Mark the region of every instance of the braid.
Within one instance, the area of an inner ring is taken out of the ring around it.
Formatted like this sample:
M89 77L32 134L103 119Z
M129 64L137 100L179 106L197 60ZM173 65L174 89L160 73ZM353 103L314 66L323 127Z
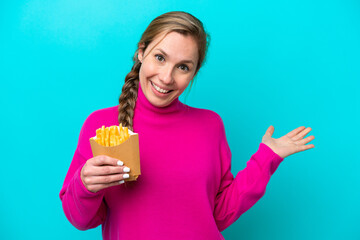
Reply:
M137 59L134 64L131 71L127 75L125 78L125 82L122 88L122 92L119 98L119 105L118 109L119 113L118 118L119 124L121 123L123 127L127 127L133 132L133 118L135 105L137 98L139 83L139 72L141 64Z

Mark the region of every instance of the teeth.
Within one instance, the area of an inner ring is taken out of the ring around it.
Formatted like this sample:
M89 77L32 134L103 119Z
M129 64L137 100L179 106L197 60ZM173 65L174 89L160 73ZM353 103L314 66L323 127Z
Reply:
M152 82L151 82L155 89L160 92L163 93L168 93L170 90L169 91L162 89L157 86Z

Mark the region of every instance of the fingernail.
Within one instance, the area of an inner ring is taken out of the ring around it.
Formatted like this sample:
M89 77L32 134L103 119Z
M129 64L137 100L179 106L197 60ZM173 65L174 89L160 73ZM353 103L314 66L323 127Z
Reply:
M122 161L118 160L117 163L117 165L122 166L123 166L124 163Z
M126 181L122 180L118 182L120 183L118 184L122 184Z
M129 178L129 174L125 174L124 173L123 178Z
M130 168L128 167L124 167L123 172L130 172Z

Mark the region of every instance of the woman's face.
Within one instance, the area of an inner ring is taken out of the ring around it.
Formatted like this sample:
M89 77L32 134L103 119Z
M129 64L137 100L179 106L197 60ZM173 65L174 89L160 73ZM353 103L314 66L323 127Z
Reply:
M193 78L195 73L198 59L198 48L196 43L192 36L186 36L176 32L169 32L164 39L164 35L157 36L148 46L145 51L139 50L138 58L142 63L139 74L140 82L143 92L146 97L151 104L158 107L163 107L167 106L175 99L181 95Z

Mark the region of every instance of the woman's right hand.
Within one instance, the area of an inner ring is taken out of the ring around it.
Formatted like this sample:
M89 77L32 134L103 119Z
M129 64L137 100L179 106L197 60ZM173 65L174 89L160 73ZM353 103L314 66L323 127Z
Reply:
M127 166L123 166L123 162L117 159L109 157L105 155L101 155L88 159L87 161L81 170L81 179L85 187L91 192L95 193L105 188L117 185L124 183L124 179L129 178L129 174L126 174L131 171Z

